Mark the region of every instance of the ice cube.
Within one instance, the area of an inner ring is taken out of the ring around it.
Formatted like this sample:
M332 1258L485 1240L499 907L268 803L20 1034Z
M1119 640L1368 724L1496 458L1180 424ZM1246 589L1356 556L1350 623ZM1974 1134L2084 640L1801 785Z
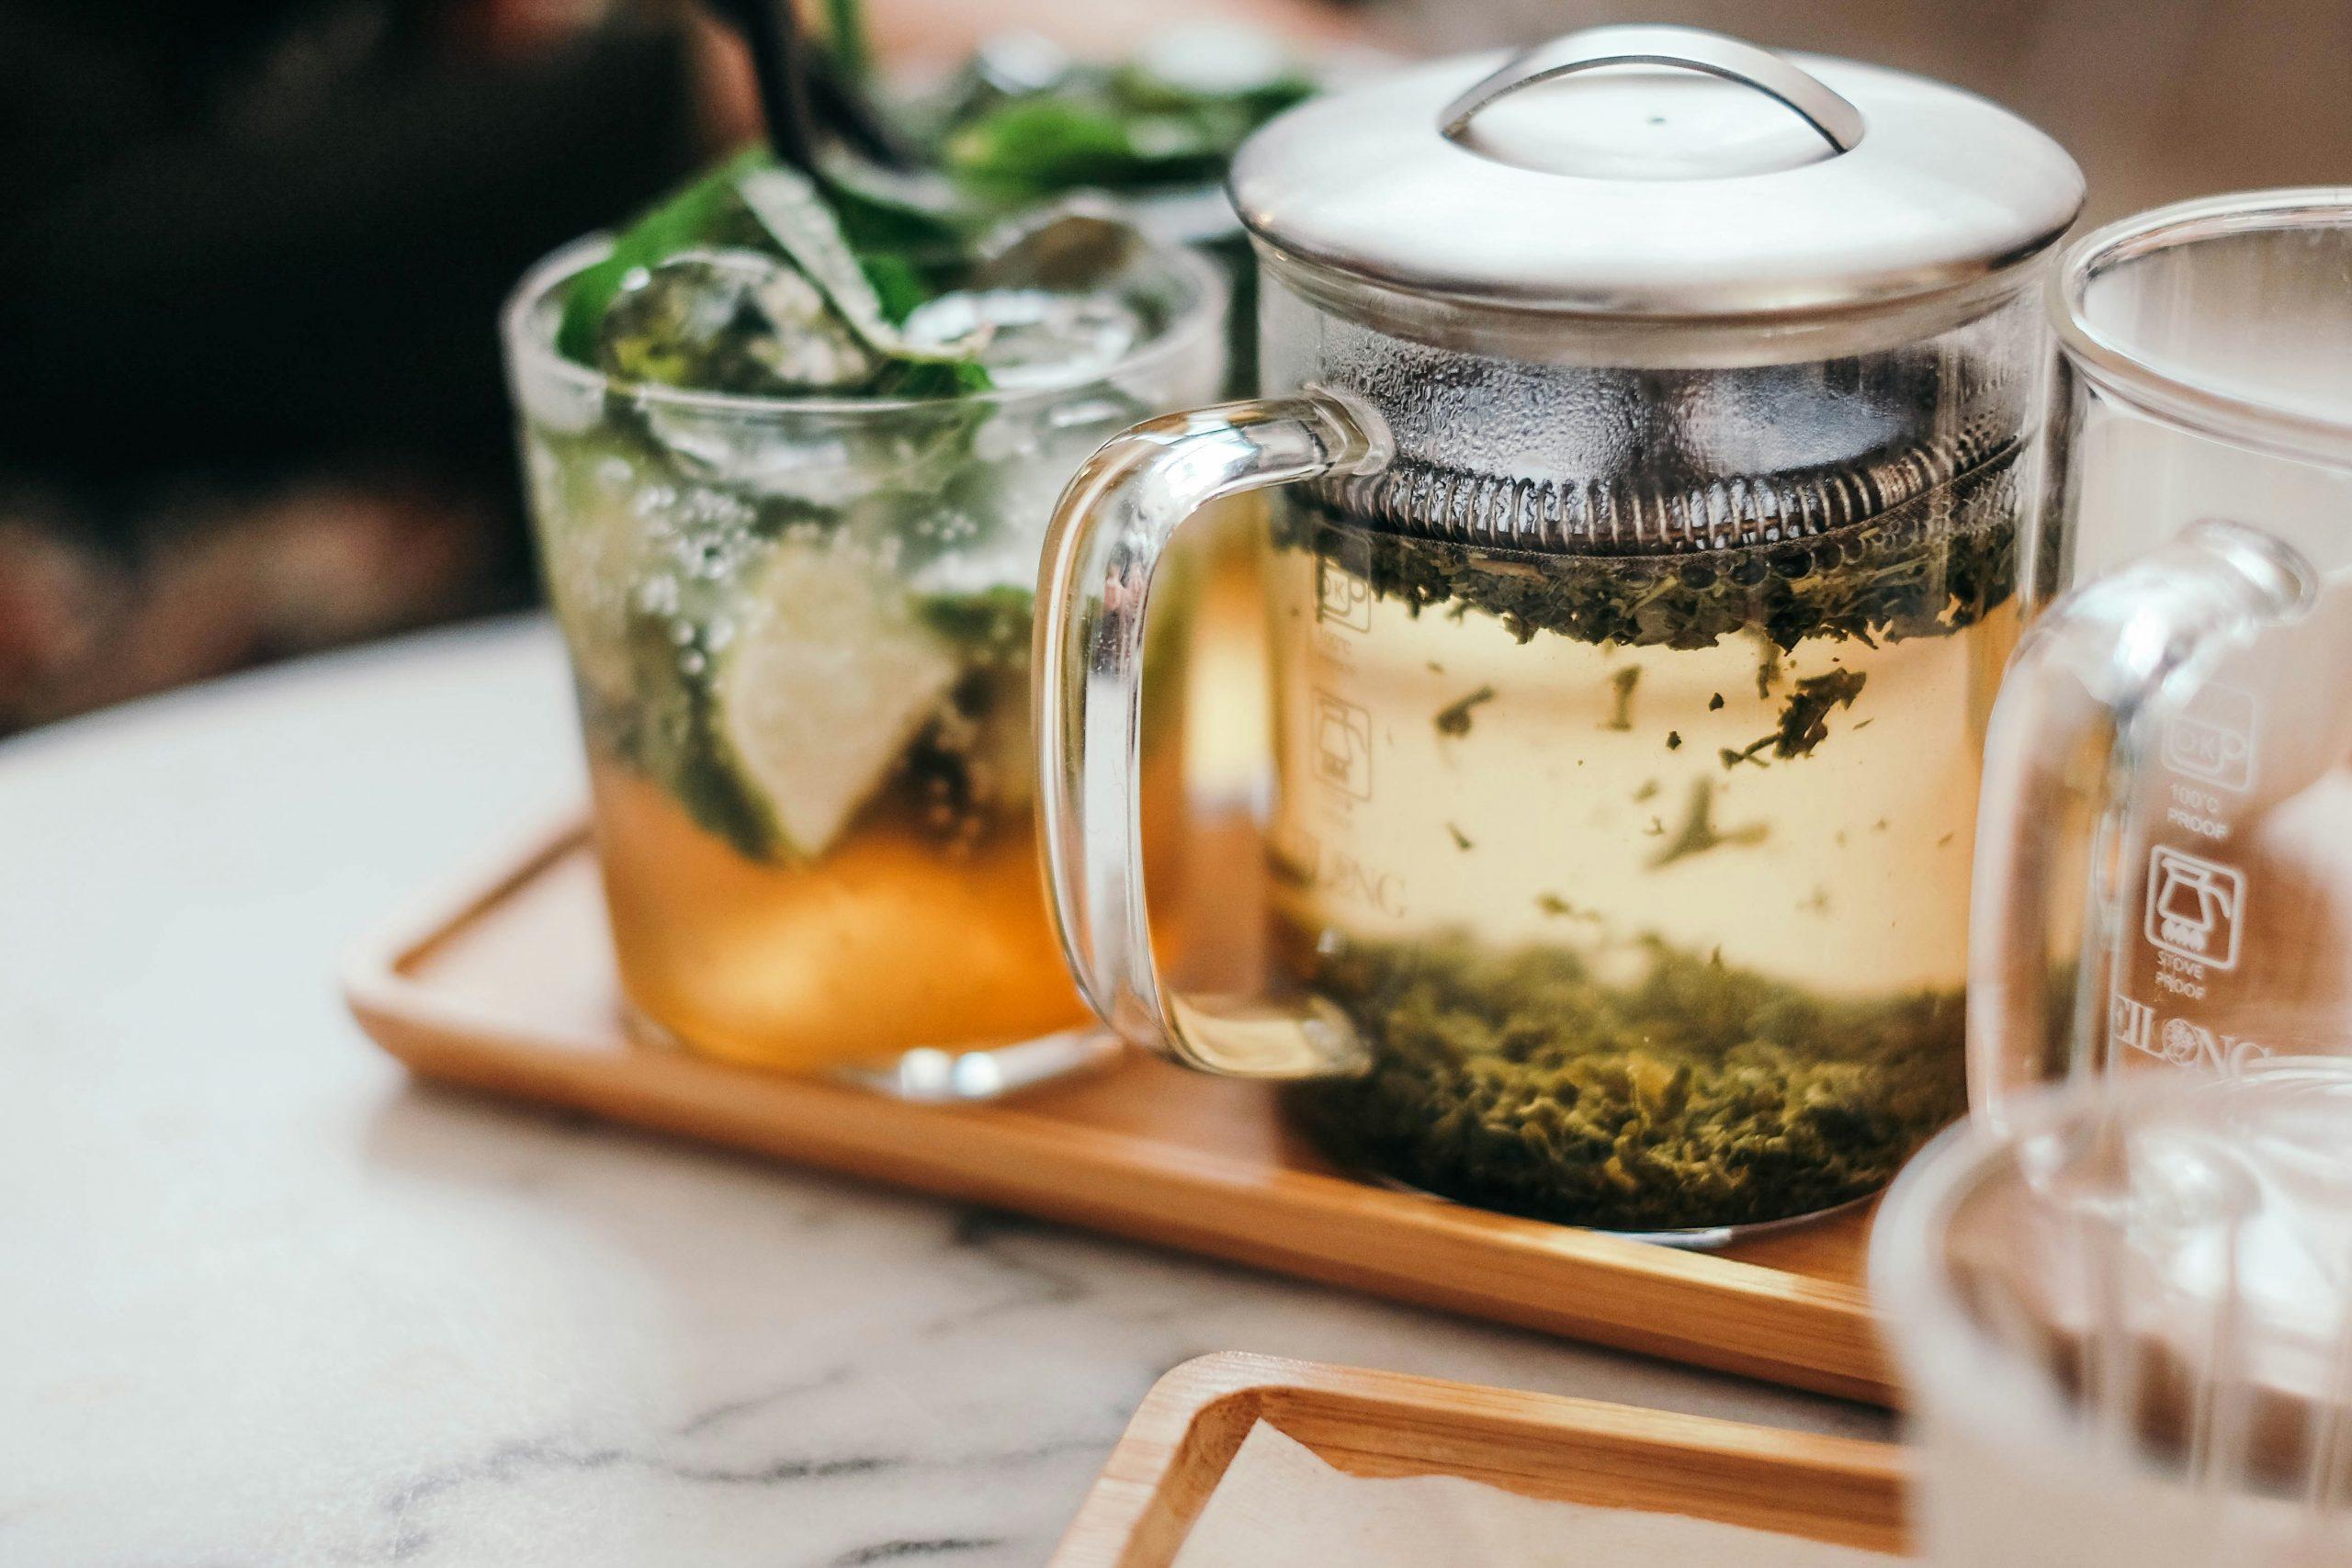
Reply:
M1042 288L1068 293L1105 287L1133 268L1148 254L1150 242L1125 211L1097 194L1080 192L1032 209L1002 224L980 243L977 265L967 283L974 290Z
M874 379L878 363L805 276L777 259L752 250L714 249L684 252L632 279L607 309L599 331L598 354L603 369L625 379L707 391L754 395L855 390Z
M1145 322L1138 313L1116 297L1101 294L1072 294L1023 288L946 293L916 308L903 326L909 340L924 345L952 343L983 328L989 331L977 355L998 386L1015 389L1068 385L1089 379L1119 361L1145 333Z

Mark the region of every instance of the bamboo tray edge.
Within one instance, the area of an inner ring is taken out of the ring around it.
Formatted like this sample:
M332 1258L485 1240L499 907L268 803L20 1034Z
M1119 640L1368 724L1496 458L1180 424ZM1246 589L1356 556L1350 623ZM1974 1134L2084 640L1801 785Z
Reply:
M989 1204L1421 1304L1877 1404L1894 1403L1865 1293L1854 1283L1728 1257L1679 1252L1557 1225L1485 1213L1366 1184L1341 1174L1186 1143L1182 1135L1101 1122L1049 1090L985 1106L914 1106L826 1081L779 1077L625 1043L617 1030L541 1028L531 980L518 976L511 1016L447 992L433 967L554 870L588 852L577 818L567 818L408 908L353 951L341 977L346 1002L367 1033L419 1076L955 1199ZM1254 1086L1198 1085L1176 1069L1136 1059L1107 1076L1136 1080L1130 1099L1246 1091ZM582 982L559 975L541 984L571 995ZM1119 1081L1077 1096L1122 1093Z
M1908 1550L1905 1450L1889 1445L1594 1402L1241 1353L1220 1353L1183 1363L1164 1375L1145 1397L1069 1528L1048 1568L1166 1568L1250 1429L1261 1418L1348 1473L1370 1476L1453 1474L1532 1496L1679 1513L1895 1554Z

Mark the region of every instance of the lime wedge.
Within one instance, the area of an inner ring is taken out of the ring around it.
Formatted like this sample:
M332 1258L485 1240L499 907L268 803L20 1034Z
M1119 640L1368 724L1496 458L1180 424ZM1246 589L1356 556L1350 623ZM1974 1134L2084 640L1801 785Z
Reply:
M879 568L855 549L826 540L789 539L780 542L747 580L729 625L712 637L712 741L718 761L732 773L744 796L766 817L779 848L807 859L822 854L887 781L925 724L938 714L959 673L959 663L939 634L919 623Z

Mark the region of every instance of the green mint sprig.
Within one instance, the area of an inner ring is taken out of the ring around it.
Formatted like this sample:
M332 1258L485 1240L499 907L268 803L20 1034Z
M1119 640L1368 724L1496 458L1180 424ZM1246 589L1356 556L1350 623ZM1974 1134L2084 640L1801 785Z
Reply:
M794 170L771 166L747 172L738 183L739 196L785 256L819 289L854 334L891 369L886 378L890 393L909 396L986 389L991 382L974 356L986 335L977 333L933 348L913 343L899 328L904 310L894 315L874 276L877 269L900 304L912 298L913 269L903 258L890 257L880 268L868 268L852 248L838 218L814 182Z
M718 242L731 217L742 211L736 186L745 175L773 161L763 147L747 146L651 207L619 232L609 254L571 279L556 338L560 353L582 365L595 364L597 334L606 310L634 272L656 265L682 251Z

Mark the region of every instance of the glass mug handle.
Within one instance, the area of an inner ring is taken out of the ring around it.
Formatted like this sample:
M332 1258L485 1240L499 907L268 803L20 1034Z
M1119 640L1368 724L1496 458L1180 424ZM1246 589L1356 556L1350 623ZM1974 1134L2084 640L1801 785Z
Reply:
M1317 1004L1181 996L1166 986L1154 963L1143 884L1139 761L1142 659L1146 607L1158 559L1181 525L1214 500L1296 480L1379 468L1388 458L1386 430L1375 413L1342 395L1311 389L1294 396L1238 401L1147 421L1113 438L1080 468L1059 499L1045 546L1034 654L1039 823L1051 911L1068 964L1090 1006L1121 1038L1195 1068L1227 1076L1285 1079L1343 1075L1363 1067L1364 1049L1341 1014Z
M1988 723L1973 871L1968 964L1967 1073L1972 1108L1997 1118L2010 1092L2055 1077L2091 1073L2103 1066L2113 970L2133 929L2120 902L2131 889L2138 852L2130 839L2140 777L2162 717L2204 679L2213 660L2264 626L2297 614L2312 601L2313 575L2300 555L2270 534L2239 524L2210 520L2190 525L2161 548L2098 578L2058 601L2018 644Z

